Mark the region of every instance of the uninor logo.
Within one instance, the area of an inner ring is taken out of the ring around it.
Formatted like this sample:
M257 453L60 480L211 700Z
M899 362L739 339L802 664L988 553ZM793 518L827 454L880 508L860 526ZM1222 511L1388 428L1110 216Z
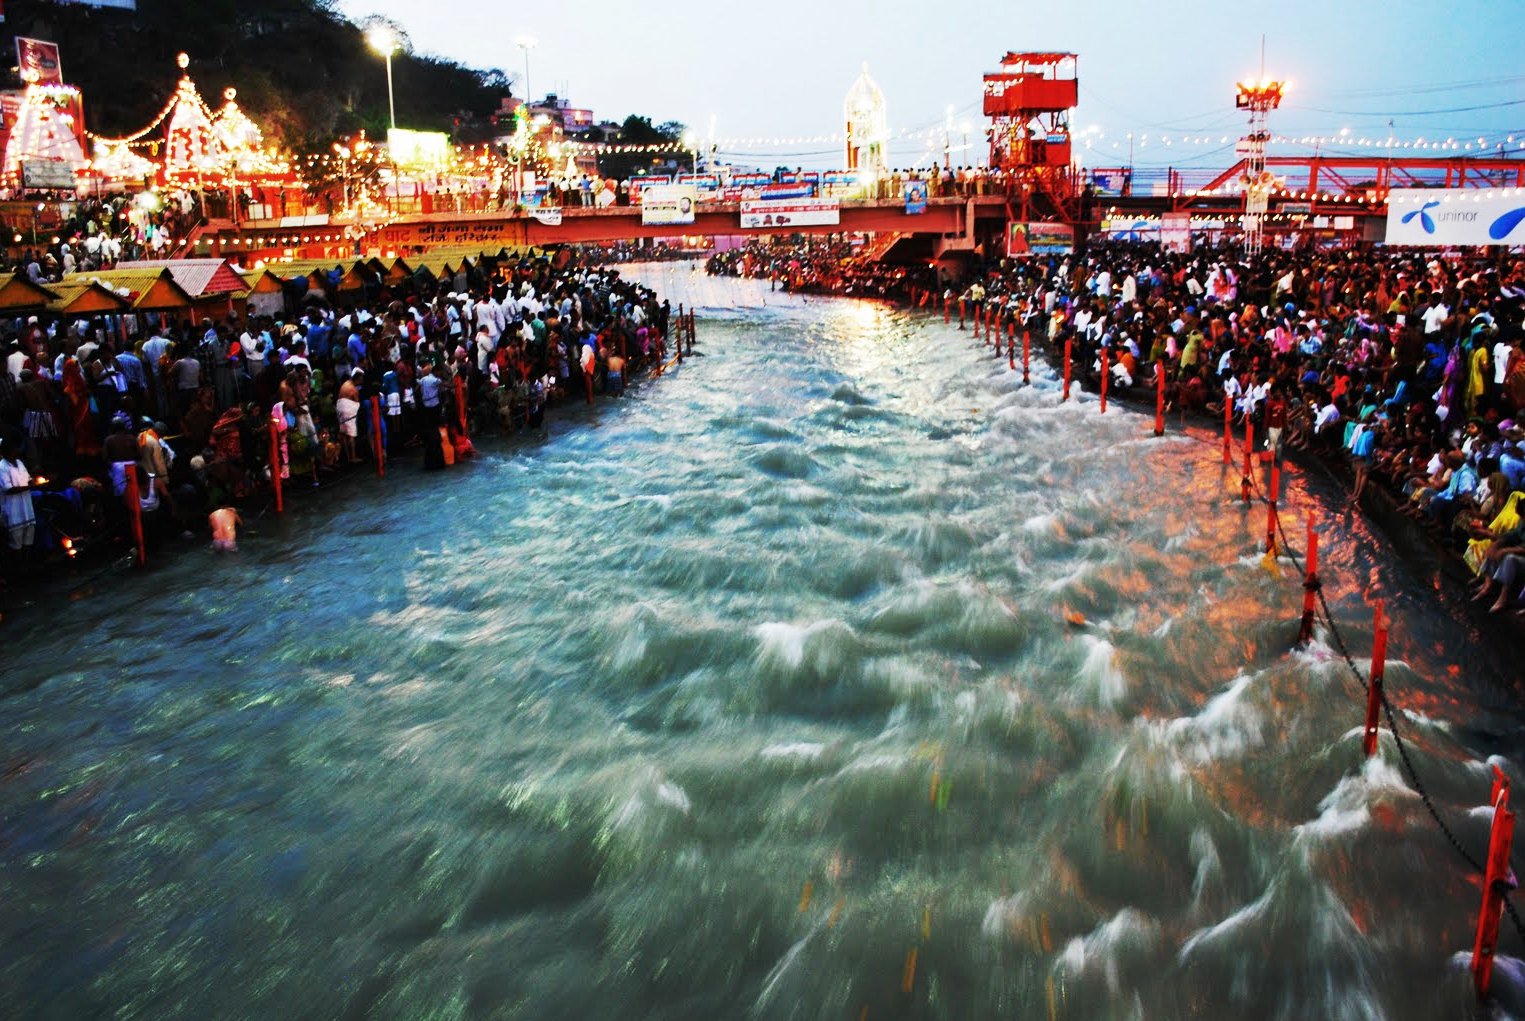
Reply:
M1435 223L1428 211L1433 208L1438 207L1441 203L1437 200L1425 203L1421 208L1412 211L1404 215L1401 220L1401 224L1408 224L1417 217L1424 232L1428 234L1435 234Z
M1489 237L1494 240L1503 240L1516 229L1525 218L1525 207L1519 207L1502 214L1489 227Z

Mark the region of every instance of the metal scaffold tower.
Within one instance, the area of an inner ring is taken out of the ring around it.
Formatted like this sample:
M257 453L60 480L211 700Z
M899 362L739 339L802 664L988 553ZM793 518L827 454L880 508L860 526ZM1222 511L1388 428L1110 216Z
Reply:
M1237 83L1236 107L1249 111L1249 133L1240 141L1239 152L1244 161L1244 171L1239 180L1245 193L1245 210L1243 216L1243 245L1247 255L1261 252L1264 241L1264 224L1270 196L1277 186L1276 178L1266 168L1266 147L1269 140L1268 119L1270 111L1278 108L1289 83L1273 81L1263 75L1258 82Z

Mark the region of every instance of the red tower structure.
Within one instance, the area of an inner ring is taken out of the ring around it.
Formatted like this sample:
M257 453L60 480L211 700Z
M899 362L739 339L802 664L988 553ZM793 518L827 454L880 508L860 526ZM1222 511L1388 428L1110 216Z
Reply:
M984 114L990 118L990 166L1005 172L1013 199L1021 203L1014 213L1021 221L1036 217L1075 222L1078 213L1071 160L1070 112L1078 102L1077 54L1067 52L1009 52L1001 59L1001 71L984 74Z

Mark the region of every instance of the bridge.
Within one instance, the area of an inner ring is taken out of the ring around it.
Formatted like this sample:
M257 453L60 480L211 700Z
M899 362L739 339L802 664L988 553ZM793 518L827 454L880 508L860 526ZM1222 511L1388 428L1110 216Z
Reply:
M242 223L215 218L199 226L176 254L230 257L246 263L285 257L305 259L353 256L358 248L383 254L408 254L433 248L546 246L656 239L703 238L773 233L808 234L860 233L897 237L895 242L874 247L897 260L927 260L973 249L1005 236L1008 223L1026 220L1072 223L1081 239L1106 220L1184 211L1203 217L1232 218L1242 211L1244 198L1238 183L1245 167L1242 160L1224 169L1132 171L1121 194L1096 193L1079 201L1057 202L1047 190L1022 193L1014 182L985 177L972 188L973 194L930 197L923 213L910 214L903 199L839 199L836 223L804 223L771 230L742 228L739 202L699 203L693 224L643 224L640 206L589 207L571 206L557 209L389 212L376 221L357 221L298 207L298 215ZM1342 235L1358 241L1385 219L1390 189L1424 187L1440 189L1525 188L1525 160L1508 158L1344 156L1267 156L1265 165L1282 183L1271 197L1271 212L1284 211L1285 230L1299 217L1351 217ZM1071 196L1083 196L1087 172L1076 169L1058 183Z
M931 258L949 251L967 250L1004 230L1010 214L1005 194L931 197L922 213L908 213L904 200L844 199L838 202L836 223L802 223L764 230L741 227L741 203L701 203L692 224L643 224L640 206L616 206L602 209L574 206L551 210L410 213L393 215L381 223L367 224L320 214L235 224L227 220L211 220L193 233L189 254L266 259L287 256L306 259L353 255L357 236L364 247L398 255L433 248L479 246L523 247L636 240L750 235L864 233L902 236L920 256Z

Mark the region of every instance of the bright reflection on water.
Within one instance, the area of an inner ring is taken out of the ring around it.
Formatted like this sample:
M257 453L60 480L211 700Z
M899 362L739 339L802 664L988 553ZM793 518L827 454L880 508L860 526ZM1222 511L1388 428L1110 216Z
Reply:
M1355 685L1326 645L1289 656L1301 596L1289 565L1276 578L1259 561L1264 511L1242 512L1209 436L1152 438L1149 419L1085 399L1061 408L1049 373L1031 389L955 328L871 304L794 300L667 266L644 271L676 302L700 303L703 356L624 401L567 413L545 443L487 441L478 462L447 476L358 479L280 522L265 518L234 558L194 552L11 625L0 715L0 1012L9 1017L682 1018L1130 1018L1438 1018L1458 1016L1470 994L1449 956L1470 946L1477 891L1403 779L1392 743L1361 769ZM1332 600L1359 655L1370 646L1365 588L1387 592L1396 624L1390 681L1430 791L1475 854L1485 840L1486 755L1514 747L1520 726L1498 663L1470 647L1426 580L1397 565L1359 524L1330 510L1324 550ZM1291 472L1287 532L1302 536L1302 507L1337 498Z

